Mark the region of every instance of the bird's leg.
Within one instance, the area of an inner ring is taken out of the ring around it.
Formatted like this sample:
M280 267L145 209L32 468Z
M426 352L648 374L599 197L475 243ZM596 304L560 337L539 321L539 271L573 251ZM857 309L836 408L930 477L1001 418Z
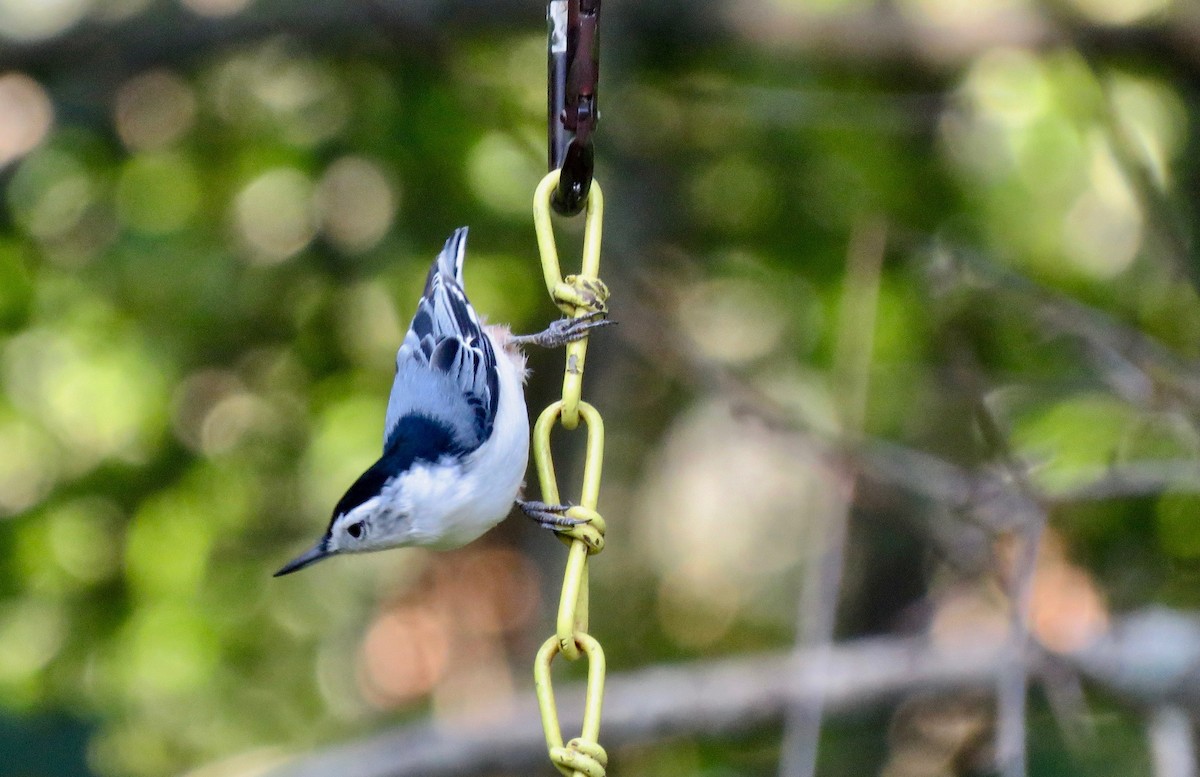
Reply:
M547 348L556 348L581 339L589 334L590 330L617 323L605 318L605 313L597 311L577 318L562 318L555 321L545 330L536 334L512 336L510 342L518 346L535 345Z
M569 504L551 504L535 501L526 501L517 499L516 503L523 513L544 528L554 530L568 528L588 522L588 520L574 519L565 515L566 511L573 506Z

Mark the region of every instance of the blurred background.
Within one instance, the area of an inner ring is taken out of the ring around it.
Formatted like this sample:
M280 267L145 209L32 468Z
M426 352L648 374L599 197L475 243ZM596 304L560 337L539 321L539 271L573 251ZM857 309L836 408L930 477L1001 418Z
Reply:
M609 523L608 548L593 560L592 629L609 656L610 715L600 733L618 775L1195 775L1193 713L1200 710L1200 267L1193 246L1200 188L1200 8L1173 0L608 0L603 7L597 174L607 199L602 271L619 325L593 337L584 395L604 413L608 435L600 509ZM555 318L539 270L529 204L545 165L545 7L536 0L0 0L0 777L484 774L552 774L531 709L531 657L552 630L565 548L518 516L456 553L401 551L331 561L282 580L270 574L321 533L340 494L377 455L395 353L431 260L453 227L472 226L466 288L482 314L530 333ZM534 352L528 394L534 415L560 390L561 354ZM483 743L503 730L517 739L507 759L463 747L414 767L438 736ZM555 434L564 495L577 494L583 434ZM581 221L558 221L564 269L577 265ZM583 671L560 661L555 677L571 688Z

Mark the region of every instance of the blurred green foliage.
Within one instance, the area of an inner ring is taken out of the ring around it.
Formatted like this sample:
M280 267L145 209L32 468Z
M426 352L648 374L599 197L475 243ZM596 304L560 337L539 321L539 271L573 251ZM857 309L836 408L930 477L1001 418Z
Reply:
M538 6L502 18L407 28L403 19L371 24L334 3L318 3L332 28L293 23L285 4L143 3L76 3L93 17L53 23L31 3L5 5L0 90L0 713L1 775L78 775L83 766L29 755L87 725L86 767L96 775L160 776L228 758L223 774L249 773L287 752L364 734L419 711L452 709L486 682L522 686L549 607L538 592L557 572L556 544L526 527L503 527L484 546L518 546L534 563L506 567L529 612L502 597L465 611L439 563L417 552L372 555L275 582L268 575L323 527L331 506L376 452L395 351L433 253L454 226L473 226L467 289L487 317L532 332L551 315L535 260L529 202L544 161L544 47ZM613 531L595 583L594 623L615 668L790 645L807 534L800 504L823 487L812 463L714 420L707 384L655 350L669 347L730 372L816 429L839 429L832 366L847 247L864 224L883 222L889 234L871 365L866 431L972 466L989 456L953 376L965 348L1015 449L1047 491L1069 491L1126 462L1195 462L1200 440L1188 377L1105 362L1078 334L1050 328L1036 306L1047 296L1085 305L1108 324L1156 337L1182 364L1200 354L1200 314L1188 241L1194 228L1196 100L1160 50L1095 57L1069 45L984 44L945 60L919 51L873 57L786 43L787 28L868 12L868 2L744 3L717 9L614 8L606 30L598 170L609 201L605 264L617 315L638 330L600 343L588 378L611 429L603 506ZM1196 606L1200 531L1193 492L1056 506L1052 525L1071 558L1113 607ZM923 596L935 603L946 550L922 535L920 508L896 498L856 518L840 636L901 627ZM739 741L628 750L625 771L675 775L774 774L777 732ZM1047 723L1030 728L1033 774L1118 774L1144 766L1136 719L1103 719L1109 765L1079 765ZM835 723L822 754L822 774L866 774L888 760L887 715ZM988 28L999 6L909 2L898 13L935 37ZM1098 1L1071 3L1062 23L1119 32L1167 6L1141 2L1135 12ZM667 498L690 499L706 525L685 561L662 551L675 531ZM556 357L535 356L530 405L554 393ZM938 274L939 256L962 249L997 271ZM1039 20L1046 8L1022 1L1013 12ZM413 671L410 685L386 685L399 666ZM737 554L768 547L757 569ZM501 579L481 555L482 580Z

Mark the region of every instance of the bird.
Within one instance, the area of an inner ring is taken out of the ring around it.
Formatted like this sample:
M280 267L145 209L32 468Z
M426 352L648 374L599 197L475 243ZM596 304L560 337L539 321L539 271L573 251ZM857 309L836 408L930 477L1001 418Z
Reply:
M528 459L529 423L524 394L526 368L525 345L556 347L585 337L592 329L613 323L601 312L557 320L544 332L517 337L504 325L485 325L465 295L463 277L468 228L462 226L453 232L432 264L416 311L396 355L395 374L386 410L383 454L353 483L337 503L324 535L310 548L283 566L274 576L288 575L332 556L412 546L449 550L469 543L505 518L515 503L541 526L553 529L580 523L564 514L570 506L519 500Z

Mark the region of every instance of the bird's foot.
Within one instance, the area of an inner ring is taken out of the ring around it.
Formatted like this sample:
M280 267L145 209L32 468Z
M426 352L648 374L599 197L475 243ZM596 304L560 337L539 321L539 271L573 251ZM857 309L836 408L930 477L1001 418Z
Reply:
M568 529L578 525L588 523L588 520L570 518L565 513L573 506L569 504L552 504L535 501L516 500L517 505L525 515L537 523L543 528L554 530Z
M611 325L617 323L606 318L606 314L600 311L596 311L577 318L564 317L555 321L544 331L529 335L513 336L510 341L519 346L534 345L549 348L556 348L584 338L594 329Z

